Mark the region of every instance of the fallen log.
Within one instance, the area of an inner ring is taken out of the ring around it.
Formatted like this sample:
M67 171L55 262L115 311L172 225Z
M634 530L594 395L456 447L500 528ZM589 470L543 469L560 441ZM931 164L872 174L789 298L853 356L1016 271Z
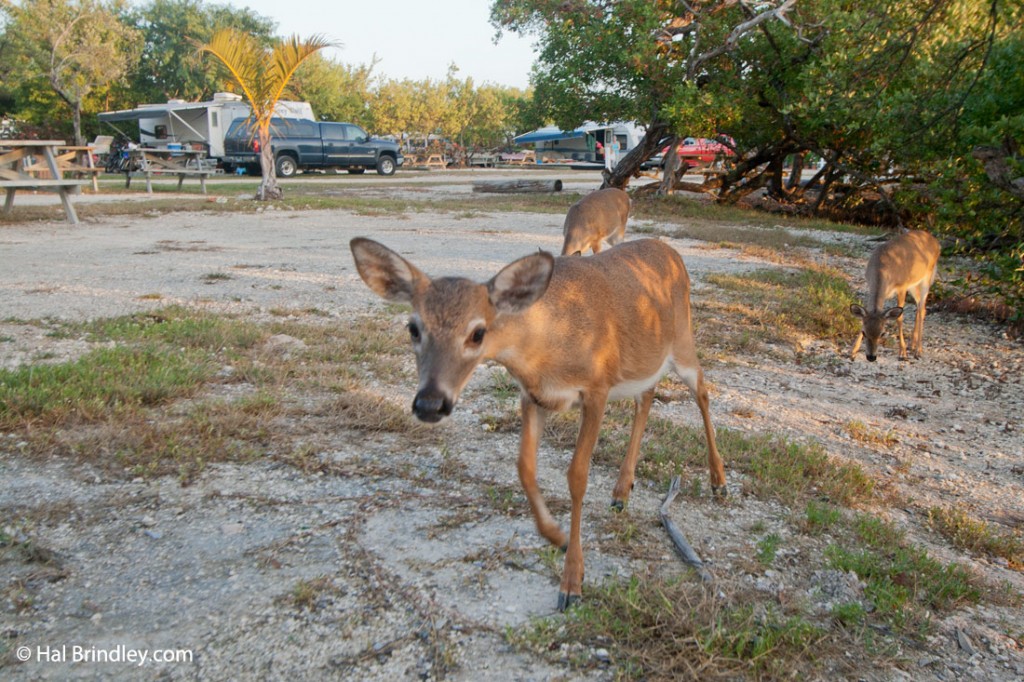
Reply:
M702 582L711 582L713 577L669 516L668 510L669 506L678 494L680 485L680 477L676 476L672 480L667 494L659 510L659 514L663 525L684 562L696 570L701 578Z
M475 182L473 186L473 192L504 193L532 193L561 192L563 184L561 180L548 181L536 180L515 180L511 181L497 181Z

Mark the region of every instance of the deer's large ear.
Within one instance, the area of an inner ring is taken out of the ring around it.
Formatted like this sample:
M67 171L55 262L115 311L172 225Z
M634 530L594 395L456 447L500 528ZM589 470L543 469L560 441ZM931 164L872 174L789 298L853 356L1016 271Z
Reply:
M554 258L550 253L542 251L520 259L506 266L492 279L486 284L490 300L499 312L506 313L519 312L529 307L546 292L553 272Z
M902 316L904 310L903 307L896 306L885 311L884 316L885 319L895 319Z
M850 304L850 311L854 316L862 318L866 316L866 312L862 306L858 304Z
M360 237L351 240L350 245L358 272L368 287L384 299L391 301L408 303L412 302L414 293L429 284L429 279L417 268L393 251L373 240Z

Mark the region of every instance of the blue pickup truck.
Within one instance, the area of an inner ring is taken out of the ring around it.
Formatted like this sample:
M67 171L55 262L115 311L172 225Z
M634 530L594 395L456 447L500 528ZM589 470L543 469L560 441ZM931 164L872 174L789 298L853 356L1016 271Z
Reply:
M353 174L359 174L373 168L381 175L390 176L403 164L404 158L397 143L371 137L360 126L349 123L323 122L291 118L273 118L271 124L271 136L277 176L290 177L304 170L344 169ZM220 161L227 173L241 167L251 174L260 174L259 146L249 120L240 118L233 121L225 137L225 154Z

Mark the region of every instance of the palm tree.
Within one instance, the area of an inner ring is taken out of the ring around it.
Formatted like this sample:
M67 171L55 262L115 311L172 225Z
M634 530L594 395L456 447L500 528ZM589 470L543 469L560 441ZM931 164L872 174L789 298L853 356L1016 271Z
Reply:
M306 59L325 47L340 46L321 35L315 35L303 41L296 36L279 40L267 49L253 36L231 28L226 28L217 32L206 45L201 46L199 50L214 55L229 71L229 82L238 88L251 107L250 124L259 141L262 180L256 196L260 200L280 199L284 195L277 183L276 171L271 145L271 122L277 103L289 93L289 83L295 72Z

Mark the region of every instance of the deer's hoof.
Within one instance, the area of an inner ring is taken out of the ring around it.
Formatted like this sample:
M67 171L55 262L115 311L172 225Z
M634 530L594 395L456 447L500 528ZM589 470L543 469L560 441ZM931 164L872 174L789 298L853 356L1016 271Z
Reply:
M723 484L724 485L718 486L712 485L711 488L713 497L719 500L723 500L727 498L728 494L727 486Z
M610 506L612 510L616 512L620 512L624 511L625 506L625 502L621 500L613 499Z
M565 611L581 601L581 595L575 595L559 592L558 599L558 605L557 607L559 612L565 612Z
M568 547L568 543L566 543L559 548L562 553L567 553Z

